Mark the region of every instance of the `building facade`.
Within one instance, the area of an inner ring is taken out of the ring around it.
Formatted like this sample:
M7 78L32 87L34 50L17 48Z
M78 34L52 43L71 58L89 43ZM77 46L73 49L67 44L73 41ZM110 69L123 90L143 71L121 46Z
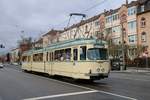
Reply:
M43 47L47 47L49 45L53 43L59 42L60 40L59 41L60 33L63 31L59 30L55 30L53 29L51 30L47 33L42 36L42 45Z
M19 55L20 49L18 48L14 48L16 49L12 49L10 53L11 59L11 63L16 64L20 63L19 62Z
M139 3L138 8L138 12L137 17L138 29L137 27L138 31L138 45L141 45L142 46L142 50L140 56L146 56L150 57L150 38L149 40L150 36L150 1L148 0L141 0Z

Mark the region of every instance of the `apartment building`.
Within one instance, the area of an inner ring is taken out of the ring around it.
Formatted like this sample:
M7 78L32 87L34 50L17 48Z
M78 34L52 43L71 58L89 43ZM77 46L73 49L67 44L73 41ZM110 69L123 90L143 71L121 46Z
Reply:
M47 47L49 45L53 43L59 42L60 33L63 31L59 30L55 30L53 29L51 30L47 33L43 35L41 39L42 39L42 45L43 47Z
M141 56L146 56L150 57L150 38L149 40L150 36L150 1L148 0L140 0L139 2L138 9L137 20L138 26L137 30L138 28L138 45L141 45L143 47L142 52L140 55Z
M73 39L82 38L89 38L91 37L96 38L100 31L100 23L99 19L100 15L96 15L98 16L95 16L86 20L84 20L79 23L73 25L66 29L64 29L64 30L60 35L59 40L61 41Z
M19 55L20 49L18 48L14 48L16 49L12 49L10 52L11 59L11 63L16 64L19 62Z

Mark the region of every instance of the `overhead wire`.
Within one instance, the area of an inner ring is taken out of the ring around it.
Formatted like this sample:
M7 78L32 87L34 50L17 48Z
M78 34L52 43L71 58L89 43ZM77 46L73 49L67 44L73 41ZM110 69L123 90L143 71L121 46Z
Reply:
M102 0L102 1L86 9L80 12L83 13L84 13L93 9L103 4L109 0ZM68 22L68 19L56 25L53 26L55 27L59 26ZM70 22L70 17L69 20ZM69 26L68 24L67 26Z

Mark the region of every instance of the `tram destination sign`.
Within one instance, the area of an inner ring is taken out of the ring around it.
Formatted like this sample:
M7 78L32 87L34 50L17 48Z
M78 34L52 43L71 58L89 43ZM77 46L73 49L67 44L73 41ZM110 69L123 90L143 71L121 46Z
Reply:
M94 44L94 47L97 48L105 48L105 45L103 44Z

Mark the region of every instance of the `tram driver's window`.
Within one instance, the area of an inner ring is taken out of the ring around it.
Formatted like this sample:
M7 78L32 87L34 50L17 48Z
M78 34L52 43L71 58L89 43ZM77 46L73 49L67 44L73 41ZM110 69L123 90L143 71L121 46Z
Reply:
M80 49L80 60L86 60L86 46L81 46Z
M73 60L76 60L74 61L78 60L78 49L74 49L73 52Z

